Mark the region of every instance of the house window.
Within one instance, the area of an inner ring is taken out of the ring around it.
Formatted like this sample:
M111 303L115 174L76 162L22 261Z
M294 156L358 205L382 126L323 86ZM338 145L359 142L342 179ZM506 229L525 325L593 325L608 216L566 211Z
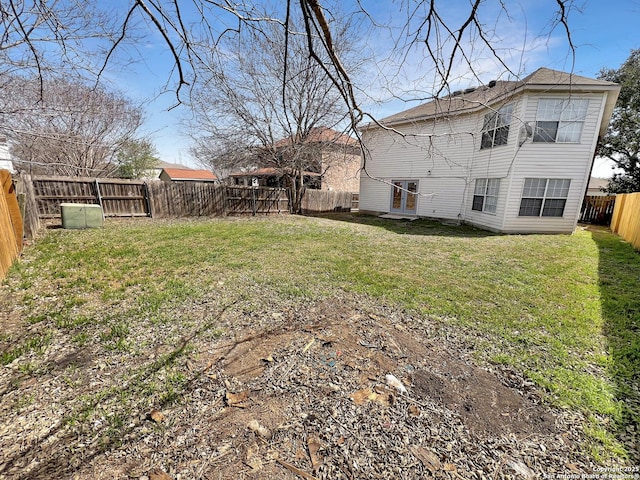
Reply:
M496 211L499 189L500 179L494 178L485 178L481 179L476 179L472 207L473 210L491 213L495 213Z
M508 141L509 128L513 110L513 105L509 104L510 105L505 105L496 111L491 112L485 115L482 131L481 149L490 148L501 145L506 145Z
M533 142L548 143L579 143L581 134L588 107L588 100L584 99L539 99Z
M570 179L552 179L526 178L525 181L519 212L519 216L525 216L562 217L563 215L570 184Z

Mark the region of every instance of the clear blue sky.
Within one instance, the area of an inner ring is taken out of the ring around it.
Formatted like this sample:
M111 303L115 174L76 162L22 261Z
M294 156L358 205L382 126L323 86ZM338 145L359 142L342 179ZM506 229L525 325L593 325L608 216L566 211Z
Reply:
M640 0L598 0L576 1L569 15L569 25L575 49L575 64L570 52L566 37L560 25L549 36L543 35L549 31L550 22L557 7L556 0L534 0L506 1L510 13L508 18L496 9L497 0L490 0L484 4L481 20L495 29L501 40L498 42L512 70L524 75L542 66L565 71L573 70L578 75L596 77L602 68L618 68L628 56L631 50L640 48L640 36L637 32L640 18ZM174 94L170 92L159 95L170 74L171 59L159 35L151 34L138 48L146 62L131 66L113 75L114 84L127 92L134 100L146 103L148 118L143 131L151 136L162 160L192 166L196 166L188 153L189 141L180 126L179 118L189 112L185 105L169 110L176 103ZM405 98L416 93L428 77L420 68L425 67L418 62L418 56L411 56L396 84L399 91L406 90ZM404 102L389 101L388 93L379 88L379 82L365 86L373 98L367 100L367 107L376 115L387 115L408 107ZM400 24L405 23L398 2L375 0L363 0L363 4L378 21ZM505 76L504 69L487 60L488 55L479 52L475 61L482 81ZM455 20L469 11L469 0L439 0L443 15ZM380 56L378 65L386 65L388 39L378 33L367 41L370 52ZM596 161L595 173L599 176L611 176L611 167L604 162ZM478 81L461 75L459 86L470 86ZM377 106L374 100L388 101Z

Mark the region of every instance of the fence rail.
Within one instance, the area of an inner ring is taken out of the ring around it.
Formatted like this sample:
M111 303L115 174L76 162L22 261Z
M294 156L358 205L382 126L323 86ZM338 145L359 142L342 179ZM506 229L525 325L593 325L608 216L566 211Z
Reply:
M616 233L634 246L635 248L640 250L640 192L636 193L617 195L616 203L612 218L611 227L612 232Z

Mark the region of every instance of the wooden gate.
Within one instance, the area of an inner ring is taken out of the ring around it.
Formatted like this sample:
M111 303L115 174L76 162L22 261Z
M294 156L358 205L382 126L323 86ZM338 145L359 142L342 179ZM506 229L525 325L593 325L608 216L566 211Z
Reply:
M226 186L226 211L227 215L243 214L249 214L254 215L259 214L282 213L288 213L289 209L289 201L288 190L284 188L252 187L230 186Z
M587 223L603 225L609 225L611 221L616 199L616 196L585 196L583 203L579 220L580 223Z

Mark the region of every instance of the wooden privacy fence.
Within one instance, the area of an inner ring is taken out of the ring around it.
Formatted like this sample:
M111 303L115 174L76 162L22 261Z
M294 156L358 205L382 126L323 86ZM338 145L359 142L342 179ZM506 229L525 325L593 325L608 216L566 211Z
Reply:
M22 218L13 184L12 178L8 170L0 170L0 280L4 279L7 272L22 250L23 240L23 233Z
M26 198L25 229L28 237L35 237L42 219L60 218L61 214L60 203L98 204L102 206L105 217L154 217L158 218L175 217L243 215L288 213L290 209L289 190L281 188L229 186L200 182L165 182L158 180L146 182L137 180L49 177L23 175L20 179L20 188ZM302 205L303 213L314 213L352 210L353 194L349 192L323 191L307 189L303 198Z
M228 186L224 187L226 194L226 215L243 214L252 214L289 213L289 199L288 190L284 188L250 187Z
M150 200L151 216L158 218L204 216L224 216L225 208L224 187L208 183L182 182L171 183L160 181L150 181L146 186Z
M103 209L104 215L116 217L149 216L150 211L148 191L144 182L119 179L104 179L56 177L40 177L34 176L31 180L39 218L55 218L60 217L60 203L99 204Z
M57 218L61 216L60 203L101 204L105 217L134 217L151 216L160 218L169 217L202 216L219 216L238 214L258 214L285 213L289 211L289 202L288 191L282 188L225 186L201 182L165 182L157 180L149 182L119 179L104 179L26 176L22 178L24 192L33 199L33 207L37 213L37 219Z
M633 245L635 249L640 249L640 192L636 193L626 194L618 194L610 228L612 232L616 233Z
M303 195L301 205L302 213L342 212L347 212L351 210L353 196L351 192L343 192L323 190L319 190L307 189Z
M603 225L609 225L611 221L616 200L616 196L596 196L586 195L583 201L579 221L581 223L587 223Z
M217 216L253 214L289 213L289 200L287 190L282 188L225 186L207 183L185 182L170 183L157 181L147 183L151 205L151 210L154 217Z

